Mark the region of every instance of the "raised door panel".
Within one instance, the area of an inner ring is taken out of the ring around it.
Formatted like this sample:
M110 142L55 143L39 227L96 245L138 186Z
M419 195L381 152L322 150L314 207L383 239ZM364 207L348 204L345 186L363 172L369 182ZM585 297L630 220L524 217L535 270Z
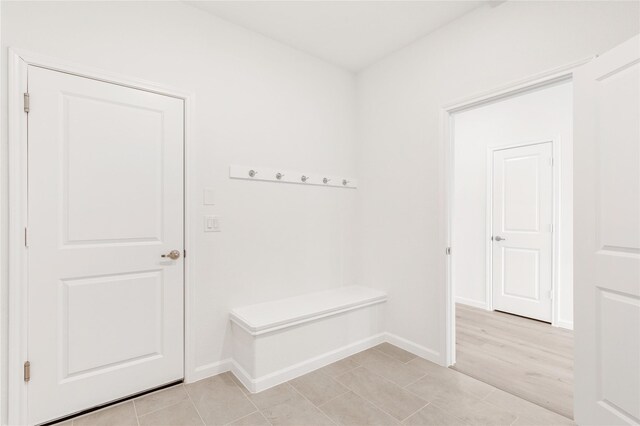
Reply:
M640 254L640 127L637 122L640 115L640 96L629 96L629 93L640 93L640 64L636 63L629 66L598 78L596 85L597 120L595 126L598 140L602 142L598 145L599 211L599 244L602 249Z
M104 99L99 99L64 93L63 98L63 170L65 170L63 192L65 199L63 204L64 214L62 218L65 229L65 244L94 244L118 242L153 241L162 241L163 149L163 111Z
M539 220L540 209L539 162L542 158L538 155L511 158L504 160L503 205L503 222L502 231L507 232L536 232L540 231Z
M502 295L535 301L540 301L540 251L536 249L508 248L502 248L503 268Z
M163 355L163 332L162 309L164 303L163 290L163 273L159 270L149 272L118 274L88 278L63 280L61 291L61 305L62 320L60 324L62 356L62 380L75 380L85 375L99 374L110 369L125 367L152 357L159 357Z

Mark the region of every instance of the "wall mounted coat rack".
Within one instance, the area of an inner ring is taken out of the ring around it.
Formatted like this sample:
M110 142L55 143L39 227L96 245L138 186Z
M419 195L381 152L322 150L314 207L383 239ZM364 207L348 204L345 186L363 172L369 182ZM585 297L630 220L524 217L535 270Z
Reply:
M283 169L275 169L259 167L240 166L232 165L229 170L229 174L230 178L239 179L276 182L283 183L291 183L305 185L324 186L346 188L354 189L358 187L356 179L342 176L314 174Z

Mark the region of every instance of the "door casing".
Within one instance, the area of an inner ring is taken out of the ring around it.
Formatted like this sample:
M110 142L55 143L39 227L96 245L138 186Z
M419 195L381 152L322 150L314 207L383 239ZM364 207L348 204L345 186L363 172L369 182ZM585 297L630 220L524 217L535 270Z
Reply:
M8 312L8 369L7 386L8 408L7 418L8 424L27 424L28 387L23 378L23 366L28 357L26 333L28 329L27 313L28 307L26 294L28 253L25 244L25 230L27 226L27 124L28 117L23 108L23 94L28 91L27 71L29 66L39 67L181 99L184 103L184 245L186 252L191 254L190 221L190 200L194 200L195 161L196 157L191 137L191 127L190 120L193 115L193 94L142 80L91 68L61 60L9 47L8 56L8 186L9 190L8 205ZM195 365L192 332L193 290L190 277L191 269L191 257L184 256L184 380L189 383L194 375Z
M493 311L493 251L492 247L493 225L493 175L494 171L493 162L493 155L497 151L546 143L551 143L553 159L552 172L552 225L553 229L552 236L552 325L558 326L558 282L559 278L558 269L558 258L560 239L559 225L560 187L560 151L560 136L555 136L554 138L536 141L525 141L509 144L491 146L487 148L486 177L487 186L486 192L487 208L486 221L486 243L485 247L486 257L486 310Z
M455 252L455 247L452 247L454 173L454 145L453 114L474 108L562 82L571 81L576 68L591 61L595 57L588 57L514 82L444 104L440 110L440 130L439 161L441 165L440 184L439 192L441 196L439 203L443 208L443 213L440 218L440 228L444 231L438 236L442 249L444 274L445 278L443 295L445 310L445 350L441 358L441 363L446 366L454 365L456 361L455 289L453 288L451 259ZM556 156L557 142L554 147L554 157ZM559 232L556 226L554 232L557 236Z

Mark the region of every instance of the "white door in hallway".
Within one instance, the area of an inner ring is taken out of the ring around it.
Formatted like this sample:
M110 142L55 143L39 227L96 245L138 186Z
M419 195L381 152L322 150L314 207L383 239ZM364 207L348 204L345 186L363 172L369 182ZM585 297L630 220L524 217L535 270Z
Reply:
M575 419L579 425L605 425L640 424L640 35L595 59L575 73L574 239L575 315Z
M183 100L38 67L30 66L27 73L31 107L28 116L28 354L32 376L27 385L29 423L37 424L181 379L183 370ZM173 250L180 256L175 259L160 256Z
M553 200L552 145L548 142L493 151L492 231L492 285L493 309L549 322L552 318L551 292L552 288L552 234Z

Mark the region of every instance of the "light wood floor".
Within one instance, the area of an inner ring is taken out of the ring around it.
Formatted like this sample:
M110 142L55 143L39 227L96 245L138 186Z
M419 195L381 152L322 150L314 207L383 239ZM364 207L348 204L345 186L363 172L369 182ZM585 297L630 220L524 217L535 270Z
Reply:
M457 357L454 369L458 371L569 418L573 418L573 332L541 322L499 312L492 312L463 305L456 304L456 343Z

